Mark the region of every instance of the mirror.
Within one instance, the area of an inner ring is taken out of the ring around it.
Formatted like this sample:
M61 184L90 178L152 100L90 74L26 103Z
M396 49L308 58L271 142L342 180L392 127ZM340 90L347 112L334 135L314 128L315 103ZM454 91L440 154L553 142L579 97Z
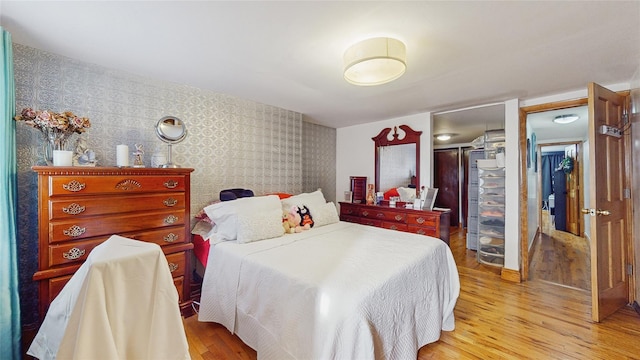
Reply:
M372 138L375 144L375 190L383 192L395 187L412 187L418 189L420 186L419 180L420 168L420 139L421 131L415 131L406 125L400 125L399 128L404 134L403 138L398 132L398 127L383 129L376 137ZM391 133L393 139L388 139Z
M168 144L168 162L161 167L166 168L178 168L180 166L172 162L172 145L183 141L187 134L186 124L178 118L171 116L165 116L156 122L156 134L162 141Z

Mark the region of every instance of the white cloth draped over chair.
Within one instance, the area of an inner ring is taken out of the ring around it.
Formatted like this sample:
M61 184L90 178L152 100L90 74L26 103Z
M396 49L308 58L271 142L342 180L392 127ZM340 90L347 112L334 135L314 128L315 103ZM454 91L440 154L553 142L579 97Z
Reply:
M43 323L27 353L40 359L189 359L188 345L178 304L178 295L165 256L157 244L138 241L114 235L91 252L86 261L74 275L51 304Z

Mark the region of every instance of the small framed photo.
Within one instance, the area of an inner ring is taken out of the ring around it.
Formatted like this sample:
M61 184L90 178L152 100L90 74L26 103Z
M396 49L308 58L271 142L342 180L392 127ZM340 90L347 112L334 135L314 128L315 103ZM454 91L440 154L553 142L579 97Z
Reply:
M351 203L353 199L352 197L353 195L352 191L344 191L344 201L347 202Z

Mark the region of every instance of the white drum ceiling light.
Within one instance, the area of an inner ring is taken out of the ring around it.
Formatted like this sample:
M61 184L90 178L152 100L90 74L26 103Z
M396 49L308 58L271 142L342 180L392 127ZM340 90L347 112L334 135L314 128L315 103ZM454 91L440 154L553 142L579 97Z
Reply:
M571 114L567 115L559 115L555 117L554 117L553 121L554 123L563 124L568 124L573 122L579 119L579 116L575 114Z
M364 40L355 44L345 51L344 56L344 79L350 83L361 86L369 86L385 84L394 80L403 75L406 70L406 48L404 43L396 39L383 37Z

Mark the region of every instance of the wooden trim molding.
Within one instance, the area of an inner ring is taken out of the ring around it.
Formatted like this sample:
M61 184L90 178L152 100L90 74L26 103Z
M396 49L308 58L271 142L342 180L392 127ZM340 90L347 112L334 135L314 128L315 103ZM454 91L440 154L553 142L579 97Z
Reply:
M521 282L521 278L520 271L506 268L503 268L501 272L501 278L504 280L512 282L519 283Z

